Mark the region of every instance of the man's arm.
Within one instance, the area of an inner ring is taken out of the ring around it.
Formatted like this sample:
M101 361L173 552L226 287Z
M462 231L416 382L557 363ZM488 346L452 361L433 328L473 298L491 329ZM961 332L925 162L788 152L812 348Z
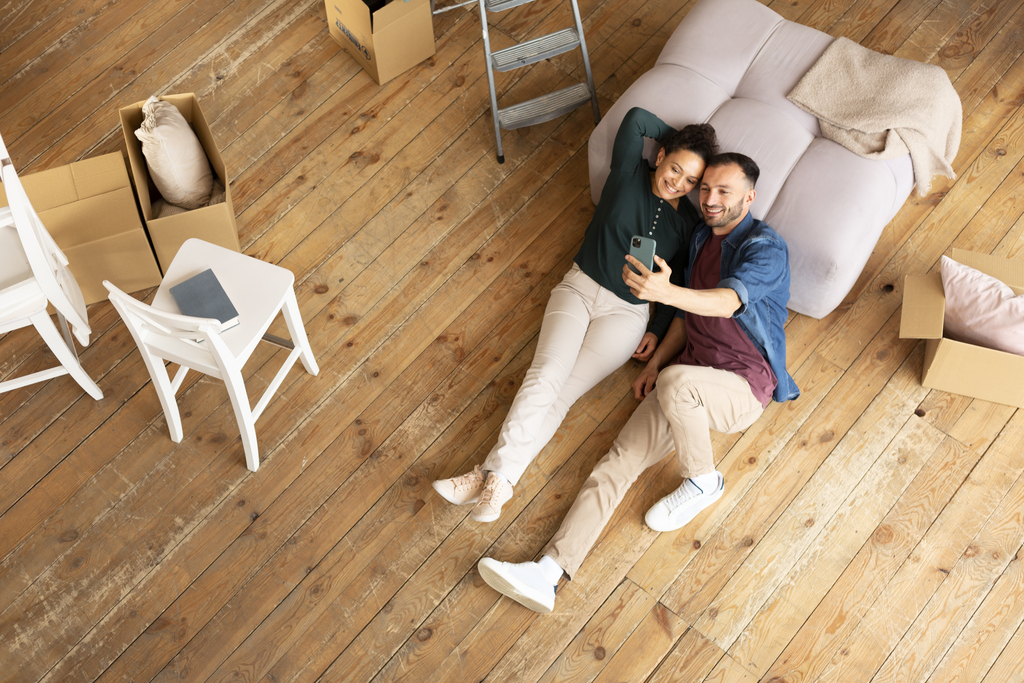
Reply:
M731 317L740 307L742 302L735 290L725 287L706 290L697 290L673 285L670 280L672 270L664 260L657 256L655 258L661 270L653 273L630 254L625 257L640 273L635 272L629 265L623 267L623 279L634 295L641 299L671 306L677 309L706 317Z
M651 359L633 383L634 393L637 400L641 400L647 396L655 385L657 377L661 369L679 356L685 346L686 339L685 322L682 317L676 317L672 321L664 338L655 351Z

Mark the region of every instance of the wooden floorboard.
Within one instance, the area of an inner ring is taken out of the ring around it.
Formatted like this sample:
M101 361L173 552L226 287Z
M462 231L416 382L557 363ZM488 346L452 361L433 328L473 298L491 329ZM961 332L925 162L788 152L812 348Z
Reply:
M629 384L640 368L631 361L582 398L523 478L499 522L480 525L433 493L430 481L464 471L484 458L531 360L547 295L569 266L592 213L586 144L594 123L588 109L503 135L506 162L498 165L476 7L435 16L436 55L380 87L328 36L324 4L315 0L157 3L144 0L5 0L0 5L0 127L18 170L30 172L125 148L116 110L155 93L196 92L228 167L243 250L294 271L297 296L321 373L291 372L257 426L262 467L250 474L223 385L192 374L179 394L185 438L174 444L133 341L109 303L91 305L92 342L81 358L106 395L94 402L67 376L0 395L0 681L786 681L1022 681L1024 643L1021 556L1024 539L1024 418L1019 410L921 387L922 343L898 337L903 276L934 269L953 246L1020 259L1024 250L1024 0L761 0L785 17L894 55L945 68L964 105L964 129L953 180L937 177L927 197L912 196L886 229L854 289L839 308L821 321L792 313L787 323L788 364L804 393L797 402L773 405L745 434L713 436L728 486L720 501L678 533L656 534L641 521L647 507L678 484L672 461L643 473L572 582L562 583L553 615L539 617L484 585L474 566L483 555L515 561L532 558L551 537L591 469L636 406ZM602 112L646 69L693 4L692 0L579 0ZM499 48L563 27L569 9L560 0L538 0L492 19L491 44ZM568 54L496 78L499 98L524 99L581 78L580 58ZM33 333L23 330L0 336L0 380L54 363ZM284 353L260 348L244 370L252 396L270 382Z

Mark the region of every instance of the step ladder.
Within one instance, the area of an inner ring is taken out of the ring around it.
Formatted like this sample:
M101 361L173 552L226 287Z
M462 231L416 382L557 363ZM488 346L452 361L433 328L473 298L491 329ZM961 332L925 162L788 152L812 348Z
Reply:
M593 108L595 124L600 121L600 114L577 0L570 0L575 26L494 52L490 50L487 13L505 11L535 0L478 0L481 17L483 42L499 163L504 163L501 129L509 130L541 123L556 118L590 102ZM587 81L523 102L498 109L493 71L502 72L524 67L577 48L581 50Z

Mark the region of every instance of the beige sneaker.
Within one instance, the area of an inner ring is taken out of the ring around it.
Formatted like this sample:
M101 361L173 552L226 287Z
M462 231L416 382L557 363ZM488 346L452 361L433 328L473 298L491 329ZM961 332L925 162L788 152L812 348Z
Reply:
M479 466L475 466L471 472L450 479L436 480L431 484L435 491L449 502L456 505L476 504L484 487L484 478Z
M488 475L485 485L480 493L478 502L471 512L471 517L478 522L491 522L496 520L500 515L502 505L512 497L513 487L506 479L492 472Z

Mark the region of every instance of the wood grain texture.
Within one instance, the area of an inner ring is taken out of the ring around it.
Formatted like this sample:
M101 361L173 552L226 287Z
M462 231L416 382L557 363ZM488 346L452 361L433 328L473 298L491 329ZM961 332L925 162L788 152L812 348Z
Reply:
M594 122L587 107L542 125L502 132L506 163L497 164L476 6L434 17L436 55L379 87L329 36L320 0L155 3L144 0L1 0L0 127L18 169L29 172L124 148L116 110L154 93L196 92L227 164L244 251L289 268L321 374L290 373L257 427L263 456L259 473L245 471L237 427L221 383L192 374L179 392L185 438L174 444L133 342L109 303L91 305L92 343L80 356L106 396L93 402L66 376L0 396L0 681L381 681L936 681L1020 681L1024 626L1021 592L1024 423L1021 410L921 388L922 343L898 338L903 276L932 270L952 246L1024 259L1024 0L761 0L783 16L890 54L943 67L963 102L964 124L955 180L938 180L927 197L912 196L884 232L850 296L823 321L789 314L787 362L804 394L793 403L774 404L742 435L713 435L716 460L728 483L722 499L677 533L657 534L642 523L647 507L679 484L672 458L642 473L572 581L562 580L553 615L539 616L490 590L475 568L483 555L516 562L536 558L636 404L630 386L641 365L627 362L574 405L560 430L527 471L497 523L480 524L433 493L430 483L481 463L530 364L548 294L568 269L592 214L586 144ZM602 112L649 68L693 0L579 0ZM500 102L527 98L583 78L579 55L570 53L495 78ZM490 19L494 48L568 26L569 6L558 0L537 0ZM0 335L0 379L54 363L35 335L23 330ZM283 353L260 347L244 371L252 395L270 382Z

